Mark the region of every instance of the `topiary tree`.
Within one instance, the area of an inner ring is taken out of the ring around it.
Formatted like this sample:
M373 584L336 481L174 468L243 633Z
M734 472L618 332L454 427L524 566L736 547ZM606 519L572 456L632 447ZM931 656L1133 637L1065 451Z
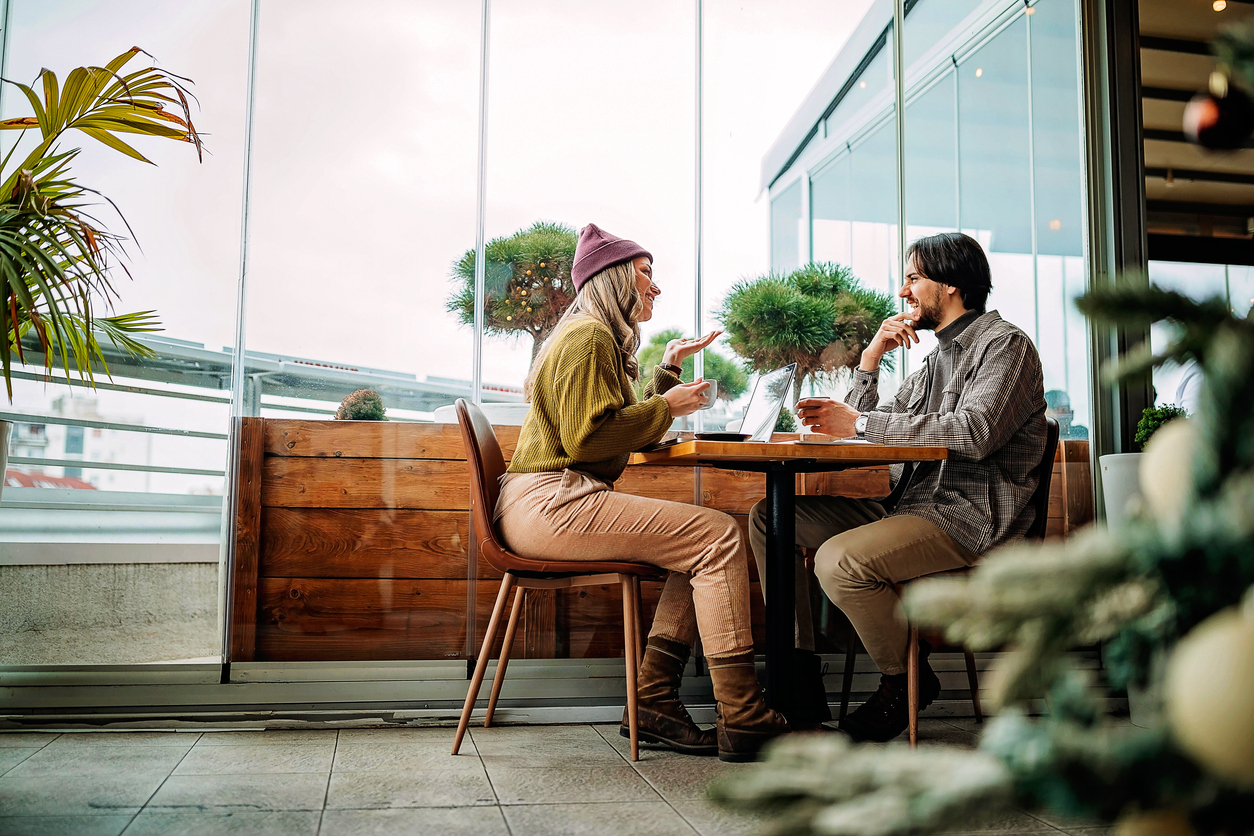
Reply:
M381 397L376 391L369 389L358 389L345 397L335 415L335 419L342 420L386 421L386 411Z
M805 380L834 377L857 366L861 353L884 320L897 312L890 296L863 288L849 268L831 262L812 263L786 275L771 274L737 283L729 292L717 314L729 334L731 348L744 358L749 369L761 373L795 362L798 370L794 379L793 404L798 400ZM890 356L887 368L892 369Z
M1185 408L1172 404L1160 407L1148 407L1144 409L1137 426L1134 438L1134 442L1143 449L1153 435L1163 426L1169 422L1178 418L1188 417Z
M738 398L746 392L748 387L748 375L737 364L707 347L704 351L704 378L718 381L718 398L730 401ZM667 343L671 340L681 338L684 333L678 328L664 330L653 335L639 353L638 357L642 380L646 380L652 375L653 369L662 359ZM683 360L681 379L691 382L694 378L694 356Z
M527 335L532 341L532 359L575 297L576 291L570 276L577 240L577 231L562 224L540 221L509 236L490 240L485 247L485 333L491 336ZM461 324L474 324L476 250L470 249L454 265L452 279L456 286L446 303L447 310L457 316Z

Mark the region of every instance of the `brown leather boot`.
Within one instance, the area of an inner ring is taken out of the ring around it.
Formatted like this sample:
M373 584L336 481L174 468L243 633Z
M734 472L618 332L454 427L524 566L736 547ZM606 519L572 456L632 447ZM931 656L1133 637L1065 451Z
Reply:
M791 730L786 720L782 715L767 707L757 676L752 651L708 660L715 697L718 703L717 738L720 761L739 762L754 760L763 746L770 740Z
M689 646L658 636L648 638L643 661L638 672L638 741L664 745L678 752L695 755L712 755L719 751L715 729L703 730L696 726L679 698L680 681L690 653ZM624 737L630 737L627 712L625 708L620 733Z

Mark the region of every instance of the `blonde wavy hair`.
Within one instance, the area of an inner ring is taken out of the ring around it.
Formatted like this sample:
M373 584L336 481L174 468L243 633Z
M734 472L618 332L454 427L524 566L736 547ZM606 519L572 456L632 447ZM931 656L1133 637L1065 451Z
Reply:
M595 274L586 281L537 354L524 385L525 400L530 401L536 376L552 347L566 327L577 322L590 319L600 322L609 328L618 343L629 379L635 382L639 377L639 364L635 355L641 340L638 319L644 307L644 300L636 284L636 271L632 260L613 265Z

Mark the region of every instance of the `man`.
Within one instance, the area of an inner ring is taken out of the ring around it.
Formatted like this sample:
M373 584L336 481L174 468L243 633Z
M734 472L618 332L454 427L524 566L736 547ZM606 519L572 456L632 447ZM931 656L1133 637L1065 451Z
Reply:
M921 576L968 566L993 547L1024 535L1035 513L1027 504L1039 481L1030 473L1040 462L1046 442L1045 403L1040 359L1028 335L984 307L992 285L989 264L977 241L961 233L944 233L915 241L909 248L907 273L899 294L911 310L886 319L864 351L844 403L822 398L807 398L797 404L801 420L811 431L893 445L945 446L950 451L947 461L893 466L893 491L883 501L811 496L797 497L796 537L799 547L816 548L815 573L825 593L848 617L882 674L878 691L847 718L840 728L856 740L890 740L908 725L906 673L908 630L893 584ZM877 406L879 365L886 351L917 344L919 330L934 330L938 344L890 401ZM815 658L799 628L799 668L810 681L796 684L796 724L803 727L830 715ZM751 511L750 539L761 577L765 577L765 502ZM941 684L926 659L930 648L920 642L920 709L938 696ZM799 608L799 622L808 628L808 606Z

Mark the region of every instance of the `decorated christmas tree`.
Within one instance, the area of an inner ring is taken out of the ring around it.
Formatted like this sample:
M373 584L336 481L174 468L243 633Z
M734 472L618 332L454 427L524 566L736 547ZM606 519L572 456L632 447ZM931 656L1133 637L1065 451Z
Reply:
M711 790L730 807L776 810L780 833L905 834L956 828L993 804L1009 802L1057 814L1118 822L1122 834L1242 834L1254 832L1254 580L1254 321L1234 316L1222 299L1199 303L1174 292L1132 283L1081 298L1080 305L1092 317L1125 325L1171 320L1179 336L1161 356L1125 358L1125 375L1169 359L1196 359L1206 380L1198 415L1165 425L1149 442L1140 470L1146 507L1119 531L1093 527L1064 542L998 549L965 578L921 580L908 591L905 604L910 617L975 650L1004 649L989 686L999 710L976 751L858 747L839 734L782 740L765 764ZM1165 701L1145 729L1105 716L1083 676L1069 665L1069 650L1101 644L1110 683L1145 687ZM1048 712L1041 718L1028 717L1028 701L1045 696Z

